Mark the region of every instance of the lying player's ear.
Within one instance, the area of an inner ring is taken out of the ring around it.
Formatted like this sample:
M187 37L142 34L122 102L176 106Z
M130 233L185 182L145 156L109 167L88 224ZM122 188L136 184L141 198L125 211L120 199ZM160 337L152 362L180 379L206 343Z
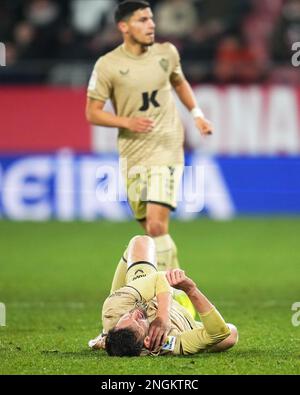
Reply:
M118 24L118 28L122 34L126 34L128 31L128 26L127 22L123 21L120 21Z
M150 345L150 337L148 336L146 336L144 340L144 345L146 349L149 349Z

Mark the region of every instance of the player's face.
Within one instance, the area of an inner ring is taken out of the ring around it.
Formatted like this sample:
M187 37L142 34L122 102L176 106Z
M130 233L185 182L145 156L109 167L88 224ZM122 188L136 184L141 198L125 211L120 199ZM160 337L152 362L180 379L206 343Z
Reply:
M140 309L135 309L130 312L122 316L116 325L116 329L129 328L133 330L137 333L139 338L144 339L146 336L148 332L149 328L149 323L147 319L146 313L144 310Z
M137 10L130 18L127 23L127 33L130 39L135 42L141 45L146 46L150 46L154 44L155 38L155 24L153 18L153 14L150 8L145 9Z

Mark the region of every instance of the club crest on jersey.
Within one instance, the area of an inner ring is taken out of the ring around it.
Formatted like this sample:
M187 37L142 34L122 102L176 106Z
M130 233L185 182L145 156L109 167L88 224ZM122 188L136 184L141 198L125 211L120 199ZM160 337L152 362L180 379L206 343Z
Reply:
M162 58L159 63L161 67L162 67L165 72L167 72L169 68L169 61L167 59L163 58Z

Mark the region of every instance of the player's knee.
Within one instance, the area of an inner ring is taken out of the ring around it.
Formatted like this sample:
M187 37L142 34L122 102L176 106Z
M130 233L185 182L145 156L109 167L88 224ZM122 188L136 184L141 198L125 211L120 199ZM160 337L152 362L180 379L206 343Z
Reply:
M149 236L143 235L145 236L136 236L131 239L129 243L128 250L127 264L128 268L134 263L139 262L147 262L151 263L156 266L157 263L155 243L153 239Z
M128 250L133 251L139 251L139 252L143 251L147 251L151 248L155 248L154 242L152 238L146 235L137 235L139 236L135 236L131 239L129 243Z
M231 334L229 336L226 340L227 349L233 347L236 343L237 345L238 339L238 331L236 326L232 324L227 324L231 332Z
M164 235L168 233L167 224L166 225L163 221L157 220L148 220L147 223L147 227L146 227L148 235L152 237L158 237Z

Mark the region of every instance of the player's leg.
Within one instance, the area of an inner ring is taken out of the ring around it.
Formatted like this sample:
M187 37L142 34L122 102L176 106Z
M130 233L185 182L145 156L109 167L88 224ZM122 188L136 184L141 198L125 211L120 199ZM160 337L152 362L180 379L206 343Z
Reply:
M155 246L152 238L144 235L142 236L136 236L131 239L128 247L128 251L127 266L129 267L133 264L137 262L148 262L156 266L156 260L157 262L156 255Z
M127 273L130 267L138 262L144 262L151 263L156 269L157 263L155 248L155 245L153 241L150 237L146 236L135 236L130 242L120 260L114 275L113 279L110 293L112 293L116 290L126 285L126 279Z
M168 208L150 203L147 203L147 217L150 218L150 221L144 220L138 221L144 230L146 234L152 237L155 243L156 247L158 266L158 270L166 270L175 268L179 268L179 264L177 254L177 248L173 240L168 232L169 224L169 217L170 211ZM155 235L159 234L159 236Z
M153 237L156 247L158 262L158 270L166 270L179 267L177 257L177 251L176 246L168 232L170 211L176 207L176 191L182 172L182 166L173 167L165 166L156 166L148 168L137 168L136 172L132 169L123 175L126 179L127 195L130 206L136 219L144 229L146 234Z
M177 255L177 249L175 244L169 233L169 224L170 208L160 204L152 203L148 203L146 213L145 229L147 234L152 237L155 243L157 256L158 268L160 270L166 270L178 268L179 266Z
M168 200L170 195L166 196L166 192L161 186L163 177L167 178L166 183L170 182L168 178L170 173L169 168L165 166L163 169L165 172L165 176L159 167L153 177L149 171L149 178L146 173L137 174L132 178L127 178L127 191L129 203L135 217L142 227L147 235L153 237L156 246L158 270L166 270L179 267L177 257L177 250L174 242L168 233L170 212L172 208L171 204L176 205L176 200L172 195L172 202ZM160 200L168 203L152 203L148 202L149 199Z
M177 205L177 193L183 169L181 165L176 165L172 166L154 166L149 168L147 174L147 198L146 221L146 231L149 236L153 237L155 242L158 256L158 270L164 270L173 269L179 267L177 256L177 249L175 244L169 233L169 220L171 211L175 210Z
M148 236L136 236L132 238L128 246L127 272L126 275L126 283L130 282L138 278L146 276L153 273L157 271L157 262L155 244L152 238Z
M111 287L110 294L114 292L116 290L126 285L127 264L127 262L128 248L127 250L127 247L119 262L115 272L114 275Z

